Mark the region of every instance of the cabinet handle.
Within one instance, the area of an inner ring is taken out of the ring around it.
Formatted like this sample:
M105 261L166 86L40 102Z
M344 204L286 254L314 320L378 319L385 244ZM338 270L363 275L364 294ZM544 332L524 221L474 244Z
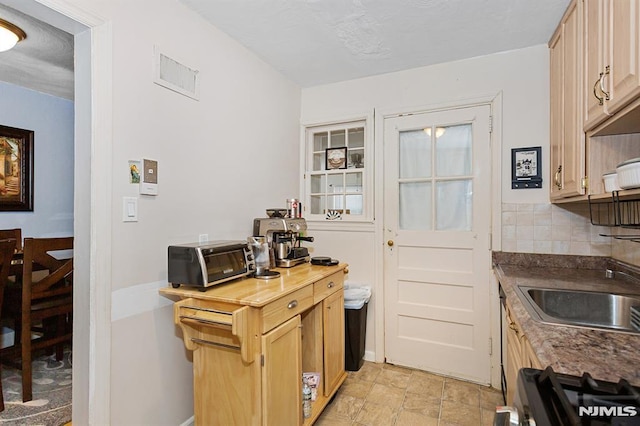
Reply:
M289 303L287 306L288 309L292 309L298 306L298 301L296 300L294 300L290 302Z
M335 285L334 282L330 282L327 284L327 288L331 288Z
M562 184L560 180L560 175L562 171L562 165L559 165L554 177L554 182L558 189L562 189Z
M593 87L593 93L596 98L598 101L598 105L602 106L603 104L604 98L599 96L598 97L597 90L599 84L602 85L602 83L603 73L600 73L599 79L596 81Z
M609 75L610 73L610 66L606 66L605 69L604 76L601 72L600 77L600 88L605 100L610 100L610 93L605 91L604 86L604 77ZM602 103L599 104L602 105Z

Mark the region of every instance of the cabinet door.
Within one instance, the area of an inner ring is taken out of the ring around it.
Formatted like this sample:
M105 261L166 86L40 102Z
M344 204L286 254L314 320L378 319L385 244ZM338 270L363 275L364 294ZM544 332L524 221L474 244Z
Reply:
M550 180L550 189L551 199L562 198L562 184L563 150L563 117L562 113L563 99L562 93L563 87L563 61L564 39L558 35L550 45L550 149L550 157L551 155L550 168L551 173Z
M604 8L606 0L583 0L583 29L584 57L584 131L589 130L606 118L604 107L604 95L601 89L601 73L604 73L605 65L604 51L601 47L604 45L605 33L604 22Z
M539 369L543 369L542 365L538 359L528 339L525 336L523 339L523 366L529 368Z
M516 387L518 371L522 368L522 353L520 337L520 333L516 323L511 320L509 312L507 310L507 349L506 372L505 371L507 386L507 405L512 405Z
M324 373L325 381L324 390L325 396L329 396L339 384L344 373L345 347L344 314L344 295L343 291L338 291L327 297L323 302L323 318L324 340Z
M582 4L574 1L569 7L551 44L551 128L552 170L551 195L552 199L574 196L584 194L583 179L585 175L585 142L583 129L582 110L580 106L582 89L580 74L581 70L580 61L582 57L581 52L581 38L580 33Z
M263 357L262 379L263 425L302 425L302 364L300 316L297 315L262 337Z
M606 79L604 84L610 95L610 100L604 104L609 115L618 111L640 93L640 17L640 0L607 0L605 13L606 23L605 27L607 38L603 47L604 56L607 61L605 65L610 65L610 72Z

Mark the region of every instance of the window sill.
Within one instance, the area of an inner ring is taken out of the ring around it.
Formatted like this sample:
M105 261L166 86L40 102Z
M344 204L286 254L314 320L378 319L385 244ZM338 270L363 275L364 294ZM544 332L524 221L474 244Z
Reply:
M375 222L371 220L354 221L342 220L329 221L325 220L313 220L307 219L307 230L330 231L341 231L364 232L375 232Z

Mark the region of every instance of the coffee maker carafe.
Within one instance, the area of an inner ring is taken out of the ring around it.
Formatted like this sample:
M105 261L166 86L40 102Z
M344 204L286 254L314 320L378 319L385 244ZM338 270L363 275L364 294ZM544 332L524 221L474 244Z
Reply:
M254 236L265 236L275 259L275 266L288 268L309 261L310 259L307 247L301 247L301 241L313 242L313 237L303 236L302 233L308 228L305 219L301 218L259 218L254 220L254 227L253 232Z

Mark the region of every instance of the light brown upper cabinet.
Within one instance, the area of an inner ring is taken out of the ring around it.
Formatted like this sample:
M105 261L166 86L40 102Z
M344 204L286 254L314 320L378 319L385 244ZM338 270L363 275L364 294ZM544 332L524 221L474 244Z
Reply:
M574 0L569 6L550 42L550 97L551 101L550 112L551 189L550 193L553 200L585 194L585 136L582 129L583 119L581 108L582 92L581 68L582 50L581 36L582 22L582 2Z
M584 43L584 65L585 69L584 90L584 130L588 132L616 113L640 95L640 0L582 0L584 11L583 15Z

